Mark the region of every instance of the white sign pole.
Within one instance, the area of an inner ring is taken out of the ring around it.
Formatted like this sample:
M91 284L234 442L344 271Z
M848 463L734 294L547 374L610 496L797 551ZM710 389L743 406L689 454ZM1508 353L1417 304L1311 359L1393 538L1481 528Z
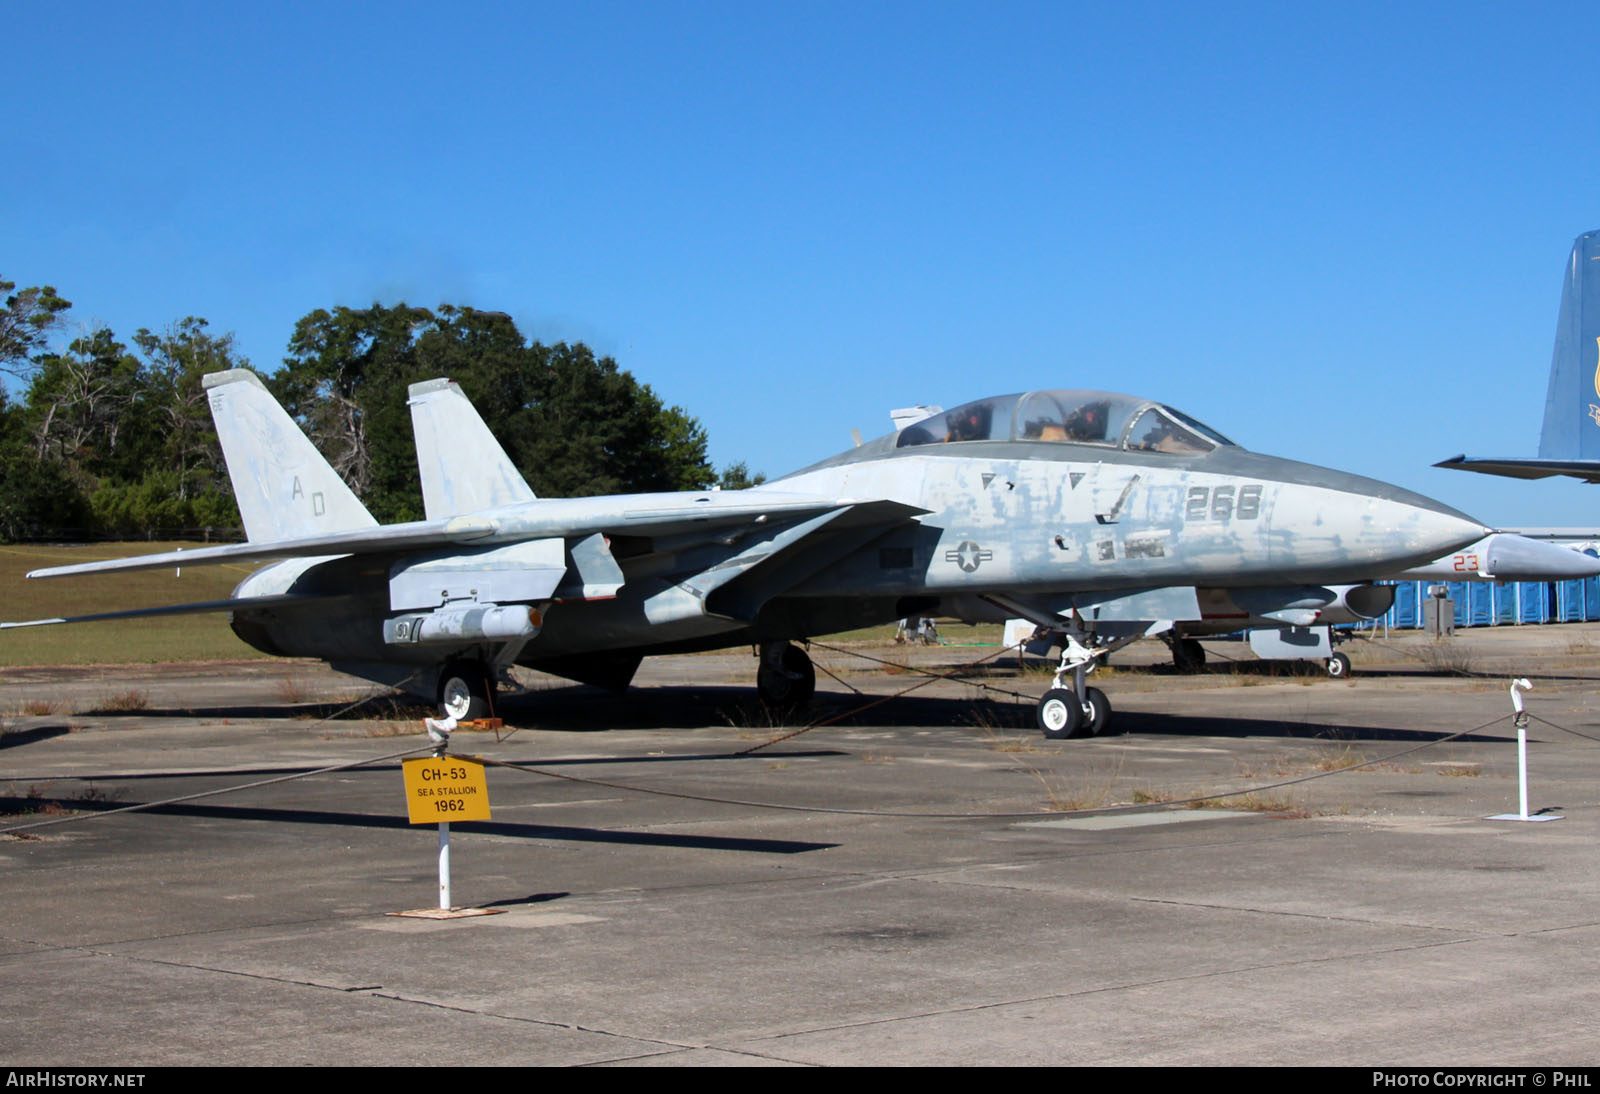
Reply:
M448 912L452 906L450 875L450 822L439 822L438 830L439 910Z
M448 821L441 821L438 826L438 874L439 880L438 907L441 912L449 912L452 907L452 899L450 877L450 826ZM429 718L425 722L430 739L436 744L435 756L441 759L446 755L450 736L457 723L453 716L440 720Z

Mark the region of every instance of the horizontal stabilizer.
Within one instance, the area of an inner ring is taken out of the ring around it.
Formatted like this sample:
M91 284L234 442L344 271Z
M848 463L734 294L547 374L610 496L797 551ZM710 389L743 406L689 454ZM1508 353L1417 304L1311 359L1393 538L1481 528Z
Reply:
M12 622L0 622L0 630L63 624L70 624L189 614L209 613L276 606L288 603L303 603L313 600L327 601L333 598L298 595L277 595L209 601L99 613L70 617L62 617Z
M902 520L927 510L888 501L862 502L754 489L740 491L642 495L540 500L494 518L474 516L373 527L298 538L203 548L47 568L28 573L29 578L48 578L188 566L346 555L397 555L436 548L497 546L544 538L580 539L595 534L677 538L680 549L687 541L718 540L766 525L770 521L805 517L868 504L879 517L892 510Z
M45 568L28 573L28 578L54 578L99 573L122 572L189 566L271 561L290 558L333 557L349 554L395 553L454 544L469 544L493 534L496 526L489 522L454 521L446 522L419 522L299 538L173 551L156 554Z
M1600 460L1559 460L1532 458L1473 458L1459 455L1433 465L1442 468L1460 470L1531 480L1560 475L1578 478L1590 483L1600 483Z

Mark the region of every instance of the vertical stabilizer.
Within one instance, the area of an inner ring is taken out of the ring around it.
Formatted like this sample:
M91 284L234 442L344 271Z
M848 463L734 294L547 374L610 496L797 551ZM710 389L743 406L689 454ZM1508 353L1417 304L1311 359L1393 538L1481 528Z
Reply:
M532 501L536 496L456 382L442 378L411 385L408 391L426 517L432 520Z
M1548 460L1600 460L1600 230L1579 236L1574 243L1567 266L1559 315L1538 457Z
M237 369L205 375L203 381L248 540L259 543L377 526L374 519L251 370Z

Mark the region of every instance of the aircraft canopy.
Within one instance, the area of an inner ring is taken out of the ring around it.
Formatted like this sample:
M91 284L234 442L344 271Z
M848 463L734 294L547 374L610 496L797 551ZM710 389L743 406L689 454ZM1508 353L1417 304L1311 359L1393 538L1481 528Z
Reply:
M1173 408L1136 397L1100 391L1056 389L993 397L976 401L931 416L901 430L896 447L968 441L991 440L1099 445L1131 450L1190 455L1204 454L1219 446L1234 446L1226 437Z

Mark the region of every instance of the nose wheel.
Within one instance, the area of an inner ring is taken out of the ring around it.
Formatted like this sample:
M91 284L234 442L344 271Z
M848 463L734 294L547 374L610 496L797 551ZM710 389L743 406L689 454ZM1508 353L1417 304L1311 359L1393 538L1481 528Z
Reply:
M1062 635L1062 657L1051 688L1040 698L1036 710L1037 725L1047 739L1065 739L1104 735L1111 730L1112 708L1105 694L1098 688L1087 686L1086 677L1109 649L1086 647L1075 633L1068 632Z
M1087 687L1081 700L1075 690L1070 688L1052 688L1041 697L1036 709L1038 727L1047 739L1068 739L1103 735L1107 733L1111 721L1112 709L1108 699L1099 688Z

